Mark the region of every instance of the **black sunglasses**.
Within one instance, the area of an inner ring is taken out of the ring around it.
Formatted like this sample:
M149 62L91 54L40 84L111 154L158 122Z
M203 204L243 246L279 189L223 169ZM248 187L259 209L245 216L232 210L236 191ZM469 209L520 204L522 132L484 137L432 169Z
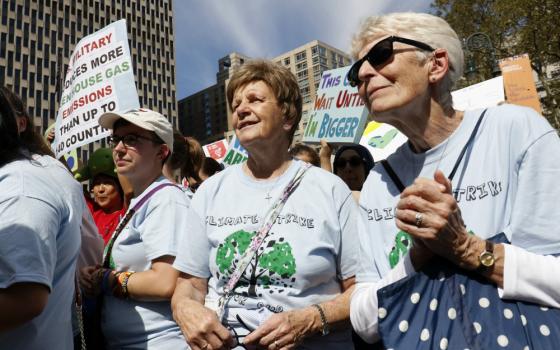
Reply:
M113 135L109 137L110 146L114 148L122 141L125 147L137 147L141 139L147 140L157 144L161 144L161 142L154 138L147 137L133 133L132 133L121 136Z
M380 41L372 47L366 55L352 65L347 75L348 81L352 87L357 87L360 83L358 75L361 66L366 60L374 67L378 66L386 62L393 54L393 42L399 42L414 46L423 50L430 51L436 50L429 45L415 40L394 36L390 36Z
M340 169L346 168L346 164L349 164L352 168L356 168L357 167L364 163L363 159L358 156L353 156L348 159L342 158L337 159L335 163L334 164L335 168Z

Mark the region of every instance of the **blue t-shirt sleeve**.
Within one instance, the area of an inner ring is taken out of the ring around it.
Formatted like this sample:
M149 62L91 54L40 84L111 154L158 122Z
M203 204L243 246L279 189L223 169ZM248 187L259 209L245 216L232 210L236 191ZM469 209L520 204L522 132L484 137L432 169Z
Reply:
M59 227L59 214L53 206L40 200L23 196L18 196L6 199L0 202L0 288L6 288L15 283L24 282L34 282L46 285L51 290L57 256L57 247L56 240Z
M520 134L516 141L512 140L523 147L516 161L518 165L518 175L517 190L511 216L511 221L504 231L514 245L521 247L538 254L555 254L560 252L560 227L558 223L559 211L558 200L560 196L560 140L555 130L550 127L544 118L536 114L530 118L525 118L525 122L518 129Z
M178 189L169 187L161 190L152 197L149 202L146 215L143 226L140 230L147 260L152 260L165 255L176 256L179 242L186 224L186 215L188 206L184 194Z
M176 259L173 266L180 271L196 277L205 278L210 277L209 258L211 247L206 230L204 211L203 195L199 190L193 199L187 213L187 221L184 234L181 241Z

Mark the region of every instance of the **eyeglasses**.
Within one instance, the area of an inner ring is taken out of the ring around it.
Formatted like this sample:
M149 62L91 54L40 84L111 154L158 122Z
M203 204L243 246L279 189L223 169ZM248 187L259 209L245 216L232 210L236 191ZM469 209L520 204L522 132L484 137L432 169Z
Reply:
M139 145L141 139L147 140L153 142L157 144L161 144L160 141L153 138L142 136L134 133L130 133L122 136L113 135L109 137L110 146L114 148L122 141L125 147L131 147L133 148Z
M393 43L398 42L414 46L423 50L430 51L436 50L429 45L415 40L394 36L390 36L380 41L372 47L364 57L354 63L347 74L348 81L352 87L358 86L361 82L358 76L361 66L366 60L374 67L378 66L386 62L390 58L391 58L394 52Z
M348 164L353 168L355 168L365 163L364 162L359 156L353 156L348 159L342 158L337 159L335 163L334 162L334 167L338 169L342 169L346 167L347 163Z

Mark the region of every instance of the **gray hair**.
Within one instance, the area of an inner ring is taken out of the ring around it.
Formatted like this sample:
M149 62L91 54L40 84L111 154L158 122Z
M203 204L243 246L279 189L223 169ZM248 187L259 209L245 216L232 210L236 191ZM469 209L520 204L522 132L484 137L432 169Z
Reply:
M392 13L380 16L371 16L365 19L359 30L354 36L352 42L352 56L357 59L359 53L367 44L380 37L388 34L400 36L426 43L435 48L442 48L447 51L449 59L449 70L443 80L435 86L435 98L445 109L452 108L451 90L463 73L464 58L460 40L455 32L446 21L439 17L424 13L402 12L404 13ZM418 54L421 59L427 59L427 54L419 51Z

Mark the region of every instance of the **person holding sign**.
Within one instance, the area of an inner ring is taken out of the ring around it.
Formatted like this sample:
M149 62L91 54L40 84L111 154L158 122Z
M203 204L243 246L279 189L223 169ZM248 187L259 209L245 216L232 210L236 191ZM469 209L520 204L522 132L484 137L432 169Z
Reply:
M83 212L87 211L80 186L62 164L50 156L51 152L36 132L21 100L9 90L2 87L0 91L0 341L0 347L7 349L74 349L71 314L73 306L75 271L80 249L80 227Z
M205 181L194 195L187 221L187 232L174 265L181 272L172 301L174 315L192 349L254 348L285 349L300 347L308 349L352 349L349 319L349 298L353 288L358 249L356 235L357 206L347 186L336 176L302 161L292 159L288 150L301 117L302 99L296 78L287 68L264 60L254 60L243 65L232 76L227 89L227 95L233 115L233 126L239 141L249 154L247 161L229 167Z
M354 328L363 338L371 342L381 339L386 348L411 349L429 349L500 348L508 346L518 348L556 348L560 338L560 260L552 255L560 253L560 209L556 203L560 197L560 140L547 121L531 109L512 105L503 105L482 110L454 110L450 90L461 76L464 61L461 42L447 22L433 15L417 13L394 13L366 19L353 41L353 53L357 60L349 71L347 79L359 92L375 121L393 125L408 137L408 141L386 160L378 163L369 175L363 187L360 201L364 222L360 230L361 260L357 286L351 302L351 317Z
M118 173L124 175L132 186L134 195L126 214L115 230L105 249L102 268L90 267L89 274L90 284L85 286L89 294L103 293L103 305L101 326L108 348L179 349L188 348L178 326L173 320L169 300L173 292L178 274L171 266L177 253L177 244L186 224L185 215L188 205L187 198L179 188L162 175L162 166L173 150L173 127L163 115L147 109L139 109L121 113L105 113L99 119L100 126L114 130L110 139L113 147L113 157Z

